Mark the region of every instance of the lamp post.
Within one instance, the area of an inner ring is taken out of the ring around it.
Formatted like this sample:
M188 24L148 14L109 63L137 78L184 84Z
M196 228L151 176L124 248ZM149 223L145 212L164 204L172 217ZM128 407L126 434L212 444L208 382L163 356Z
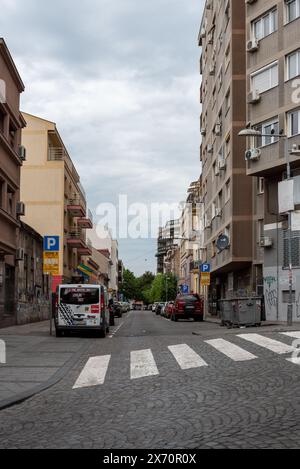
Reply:
M281 139L284 139L284 150L286 159L287 175L287 180L291 179L290 155L300 156L300 151L295 144L292 149L288 149L288 136L282 132L277 134L274 132L270 134L265 134L257 130L249 128L246 128L239 132L239 137L269 137ZM290 326L293 322L293 276L292 253L292 211L288 211L288 231L289 235L288 240L288 248L289 270L289 300L287 312L287 324Z

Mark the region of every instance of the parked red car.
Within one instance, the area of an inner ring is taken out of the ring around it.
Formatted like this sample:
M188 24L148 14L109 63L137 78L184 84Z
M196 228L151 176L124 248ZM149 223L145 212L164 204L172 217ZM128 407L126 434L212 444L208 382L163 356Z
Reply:
M187 319L192 318L196 321L203 321L204 313L204 303L203 299L197 294L189 294L183 295L178 296L175 302L174 310L171 315L171 321L178 321L178 319Z
M165 317L169 319L170 319L173 313L174 313L175 308L175 304L174 302L170 302L166 305L165 310Z

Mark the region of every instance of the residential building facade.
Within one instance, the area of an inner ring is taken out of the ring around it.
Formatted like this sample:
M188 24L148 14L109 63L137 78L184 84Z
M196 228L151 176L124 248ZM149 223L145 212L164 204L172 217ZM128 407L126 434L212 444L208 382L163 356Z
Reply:
M287 178L287 159L289 150L295 145L297 151L300 144L300 101L299 97L300 75L300 0L258 0L246 3L247 73L247 124L265 136L247 139L247 174L253 178L255 191L253 198L255 221L253 228L253 246L257 276L261 277L260 290L264 290L266 317L270 320L286 320L289 297L288 269L289 265L288 241L289 237L287 214L280 213L278 202L278 183ZM300 229L298 224L292 232L293 296L295 307L293 320L300 320ZM300 156L296 153L289 156L291 163L292 175L295 179L295 186L299 184L300 166ZM297 217L300 201L298 196L295 201L295 211L292 216ZM275 137L280 134L284 137Z
M59 240L59 258L57 270L53 275L52 287L55 291L57 284L77 282L82 273L78 269L83 257L92 255L92 246L86 236L86 230L91 229L93 225L92 214L87 209L86 196L81 184L79 176L58 131L55 123L28 114L22 113L27 125L22 134L22 141L27 151L27 159L22 168L21 175L21 197L26 205L26 213L22 220L43 236L57 236Z
M200 95L202 110L200 121L200 128L202 136L201 152L202 170L202 182L204 209L204 243L205 249L202 260L211 263L211 286L209 290L209 304L212 309L219 299L230 297L234 294L248 294L256 288L253 272L252 251L253 238L252 229L253 224L252 205L252 180L246 176L245 156L246 142L237 135L246 126L246 73L245 0L212 1L206 0L199 36L199 44L202 48L200 63L200 72L202 76ZM220 235L228 237L228 248L220 251L216 245Z
M21 141L21 129L26 125L19 109L20 95L24 90L23 83L4 40L0 38L0 328L16 324L17 276L17 265L16 254L18 246L18 237L20 224L19 215L23 213L24 208L20 202L20 172L22 160L25 156L24 150L20 147Z
M49 319L51 310L51 277L43 274L43 237L32 228L21 221L21 225L19 230L17 260L18 271L17 280L17 324L23 324L41 321Z

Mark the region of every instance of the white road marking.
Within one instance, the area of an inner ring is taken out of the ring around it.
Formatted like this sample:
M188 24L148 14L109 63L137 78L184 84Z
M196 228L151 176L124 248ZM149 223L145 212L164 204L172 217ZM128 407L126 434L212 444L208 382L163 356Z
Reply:
M73 389L96 386L104 383L107 371L111 357L111 355L106 355L108 356L91 357L86 364L75 384Z
M299 365L300 365L300 357L292 357L294 358L285 359L288 361L294 364Z
M185 344L179 344L181 345L170 346L168 347L170 351L173 355L181 368L185 370L193 368L197 368L205 366L208 366L206 362L191 348Z
M113 338L120 329L124 324L124 322L122 322L114 331L109 337L109 338Z
M277 354L280 354L291 353L298 349L296 349L296 348L276 340L271 339L258 334L241 334L237 336L239 337L260 346L265 348Z
M292 332L287 332L281 333L279 334L294 338L299 338L300 340L300 331L294 331Z
M216 340L211 340L205 341L205 342L213 347L217 350L233 360L237 362L244 361L252 360L257 358L256 356L247 351L242 348L223 339L214 339Z
M148 350L143 350L131 352L131 379L137 379L148 376L153 376L159 374L153 355L150 349L146 349Z

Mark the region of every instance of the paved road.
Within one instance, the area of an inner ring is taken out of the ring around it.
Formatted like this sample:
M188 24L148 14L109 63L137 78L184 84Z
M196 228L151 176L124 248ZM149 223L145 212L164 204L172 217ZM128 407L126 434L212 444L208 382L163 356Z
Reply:
M58 384L17 406L4 410L0 414L0 448L157 448L161 449L230 448L299 448L300 414L300 371L299 360L292 358L292 343L300 334L294 332L289 336L268 328L227 330L214 324L186 322L172 323L149 312L129 312L112 332L111 337L104 340L91 338L89 347L82 354L74 366ZM70 340L62 337L58 342Z

